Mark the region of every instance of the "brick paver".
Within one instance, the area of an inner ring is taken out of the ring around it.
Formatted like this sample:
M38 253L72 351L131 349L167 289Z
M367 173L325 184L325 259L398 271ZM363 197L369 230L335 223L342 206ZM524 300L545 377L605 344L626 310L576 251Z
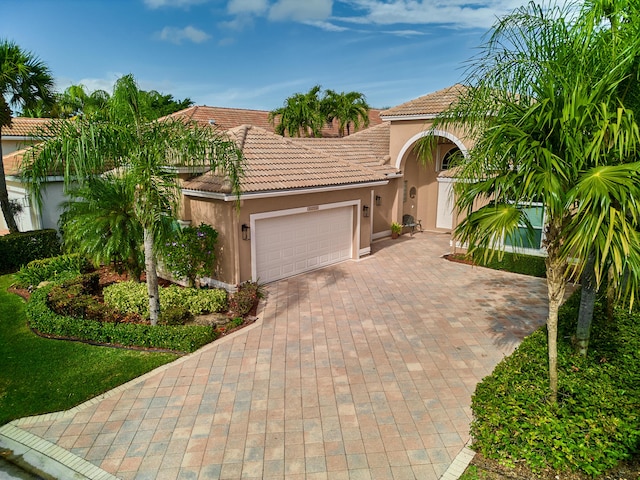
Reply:
M51 442L121 479L247 479L251 478L296 479L435 479L441 477L469 439L470 397L477 382L518 345L521 338L545 322L547 292L543 280L449 262L439 257L448 251L449 236L424 233L374 243L374 255L357 262L347 262L269 285L258 323L109 394L104 399L54 419L36 418L20 423L20 428Z

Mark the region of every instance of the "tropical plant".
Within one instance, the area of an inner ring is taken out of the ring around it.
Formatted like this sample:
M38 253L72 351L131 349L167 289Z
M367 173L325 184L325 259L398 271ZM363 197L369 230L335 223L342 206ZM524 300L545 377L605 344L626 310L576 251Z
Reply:
M143 115L138 87L132 74L118 79L111 98L113 102L108 120L81 118L57 121L53 126L54 137L43 138L43 143L27 154L23 168L23 175L37 202L41 202L43 187L52 171L63 174L66 188L76 183L82 188L94 176L112 169L115 174L126 173L135 184L134 201L134 214L142 229L146 276L151 324L156 325L160 309L156 263L156 252L165 239L162 228L166 223L158 220L168 217L175 218L180 198L180 190L175 166L206 165L219 175L226 175L234 193L239 195L243 168L242 155L234 142L222 136L212 128L177 120L149 121Z
M279 135L283 135L287 134L292 137L308 136L318 137L326 119L323 115L321 109L321 100L318 96L321 88L318 84L310 89L307 93L297 93L286 99L283 107L274 110L269 113L269 120L275 124L275 130Z
M370 108L366 101L365 96L361 93L353 91L348 93L342 92L340 93L327 89L322 100L322 109L326 119L327 123L332 123L334 119L338 120L339 134L342 138L345 134L350 135L350 127L352 124L355 131L362 125L366 127L369 125L369 112Z
M69 190L69 199L63 205L64 211L60 218L60 229L63 234L63 241L67 250L83 253L97 265L110 263L115 265L117 271L126 270L132 279L138 280L144 270L144 256L141 248L143 236L143 228L136 214L135 206L136 190L136 180L129 171L125 171L117 174L112 172L103 175L90 177L78 187ZM157 221L171 222L171 218L163 214Z
M165 266L171 274L179 278L186 278L189 286L194 286L197 278L207 275L212 276L216 260L215 249L218 236L218 232L210 226L205 224L201 224L197 227L186 227L176 233L175 237L166 243L161 255Z
M52 101L53 78L49 69L44 63L33 54L20 48L17 44L8 40L0 40L0 139L2 135L2 128L11 126L12 107L17 108L28 108L34 106L40 99L47 103ZM18 231L18 227L9 202L3 162L2 144L0 140L0 205L7 227L11 233Z
M636 162L640 136L635 118L619 93L640 52L640 34L626 36L624 45L609 41L604 34L601 19L571 6L543 6L530 3L498 21L478 56L471 61L465 94L434 123L462 128L475 144L459 167L456 207L467 215L454 231L458 241L467 244L470 256L486 258L503 249L503 238L514 237L519 227L525 225L530 237L534 234L524 208L536 202L543 205L546 217L543 245L547 251L546 268L549 302L547 325L550 399L557 402L557 314L565 292L566 274L579 275L589 254L593 253L595 260L595 280L598 285L610 264L619 285L623 277L632 302L640 271L640 240L637 234L640 191L640 163ZM569 265L570 258L579 260ZM477 209L479 201L485 205Z

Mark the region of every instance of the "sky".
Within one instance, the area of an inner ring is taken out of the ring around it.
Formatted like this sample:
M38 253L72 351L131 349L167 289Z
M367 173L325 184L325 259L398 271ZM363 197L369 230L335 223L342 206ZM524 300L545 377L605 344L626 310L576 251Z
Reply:
M524 4L527 0L0 0L0 38L10 40L36 55L50 67L59 92L73 84L82 84L90 91L100 88L111 92L114 80L131 72L142 89L171 94L176 99L190 98L198 105L269 110L280 107L288 96L298 92L305 92L315 85L340 92L357 91L363 93L372 108L388 108L462 81L468 60L476 54L485 34L497 18Z

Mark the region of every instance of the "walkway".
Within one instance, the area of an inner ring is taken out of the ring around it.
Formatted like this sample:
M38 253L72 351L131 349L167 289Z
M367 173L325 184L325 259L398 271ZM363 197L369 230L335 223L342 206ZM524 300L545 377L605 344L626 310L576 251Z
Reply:
M544 322L546 314L546 288L543 280L449 262L439 257L448 250L449 236L424 233L374 243L374 255L357 262L348 262L269 285L268 294L256 324L68 412L20 420L1 428L0 433L35 447L29 454L39 456L38 450L61 460L89 478L152 479L299 479L439 479L469 439L470 399L476 383L517 346L522 337Z

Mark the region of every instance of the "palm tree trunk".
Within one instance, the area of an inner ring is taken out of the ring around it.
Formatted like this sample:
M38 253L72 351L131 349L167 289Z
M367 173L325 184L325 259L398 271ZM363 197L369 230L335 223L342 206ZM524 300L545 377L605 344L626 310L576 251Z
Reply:
M549 306L548 311L547 327L550 399L553 404L557 403L558 385L558 374L557 365L558 355L557 346L558 324L558 311L564 297L565 289L565 278L566 262L560 258L559 253L560 249L559 236L560 227L562 222L549 220L546 243L547 249L546 270Z
M581 285L582 283L580 306L576 331L576 347L577 351L581 356L586 357L589 342L591 323L592 325L596 293L595 270L594 272L595 262L595 256L592 251L588 257L582 274Z
M19 231L18 227L12 212L9 201L4 168L3 159L2 143L1 140L2 134L1 130L2 126L0 124L0 205L7 227L11 233L15 233Z
M144 247L145 263L146 279L149 301L149 308L151 325L156 325L158 321L160 311L159 290L158 280L155 257L153 249L153 235L150 229L144 227Z

